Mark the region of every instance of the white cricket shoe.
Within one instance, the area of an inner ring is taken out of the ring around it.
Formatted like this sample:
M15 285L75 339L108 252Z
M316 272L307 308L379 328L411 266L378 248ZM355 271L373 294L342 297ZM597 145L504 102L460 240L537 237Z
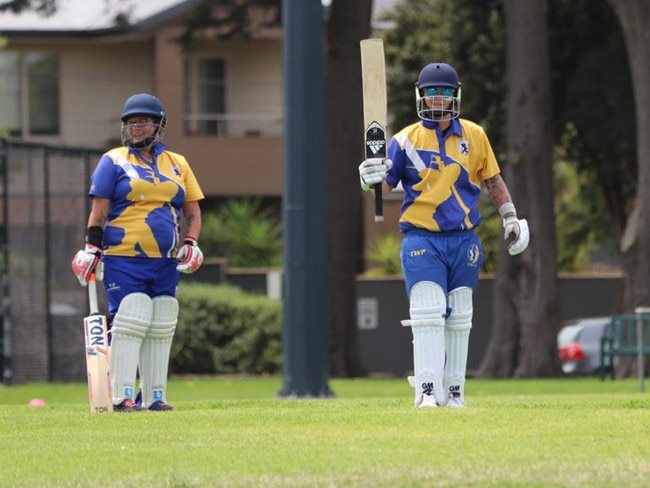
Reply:
M458 408L465 408L466 406L464 401L461 396L456 396L450 395L446 405L447 407Z
M423 394L418 399L416 402L416 408L438 408L439 404L438 403L433 395L429 395Z

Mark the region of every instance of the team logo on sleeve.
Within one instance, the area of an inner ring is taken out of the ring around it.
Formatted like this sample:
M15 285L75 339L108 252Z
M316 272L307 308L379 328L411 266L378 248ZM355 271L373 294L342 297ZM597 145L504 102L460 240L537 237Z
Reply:
M468 155L469 153L469 142L466 140L461 140L459 144L459 150L462 155Z
M175 165L172 168L172 170L175 176L180 177L182 176L182 174L179 168Z

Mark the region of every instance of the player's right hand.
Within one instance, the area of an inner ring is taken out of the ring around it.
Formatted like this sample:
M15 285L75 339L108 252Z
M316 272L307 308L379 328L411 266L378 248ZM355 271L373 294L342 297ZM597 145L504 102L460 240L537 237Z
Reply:
M87 286L89 276L94 272L97 280L101 281L103 278L103 267L101 261L103 250L91 244L87 244L83 250L79 250L74 257L71 264L72 270L82 286Z
M363 161L359 167L360 181L362 190L367 191L371 190L376 184L381 184L384 180L388 171L392 166L392 162L390 159L376 158L370 158Z

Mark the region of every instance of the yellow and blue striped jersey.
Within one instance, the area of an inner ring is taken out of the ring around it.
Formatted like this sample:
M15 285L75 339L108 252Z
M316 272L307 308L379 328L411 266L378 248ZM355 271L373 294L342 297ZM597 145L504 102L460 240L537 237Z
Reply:
M406 127L392 137L388 145L387 156L394 163L385 180L394 189L400 182L405 192L400 214L399 226L402 233L414 229L424 229L434 232L445 232L472 229L480 224L481 218L477 206L481 193L481 182L501 173L492 148L485 132L479 125L464 119L453 119L450 127L444 132L438 129L435 121L420 121Z
M181 239L181 210L184 201L198 201L205 197L187 161L183 156L166 150L162 143L157 143L153 149L153 160L149 163L143 160L136 151L125 147L112 149L103 155L92 175L89 195L105 198L111 201L110 209L104 229L103 245L106 255L158 258L174 258Z

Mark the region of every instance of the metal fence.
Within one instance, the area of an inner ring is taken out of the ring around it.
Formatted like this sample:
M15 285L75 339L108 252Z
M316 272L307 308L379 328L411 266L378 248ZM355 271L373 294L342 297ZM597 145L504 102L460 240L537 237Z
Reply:
M62 147L8 141L0 138L0 203L2 207L1 235L2 247L2 328L1 335L3 380L5 384L15 384L30 381L77 381L85 379L84 341L82 319L87 314L88 304L85 292L69 269L72 257L83 243L90 202L87 196L90 174L103 151L98 149Z

